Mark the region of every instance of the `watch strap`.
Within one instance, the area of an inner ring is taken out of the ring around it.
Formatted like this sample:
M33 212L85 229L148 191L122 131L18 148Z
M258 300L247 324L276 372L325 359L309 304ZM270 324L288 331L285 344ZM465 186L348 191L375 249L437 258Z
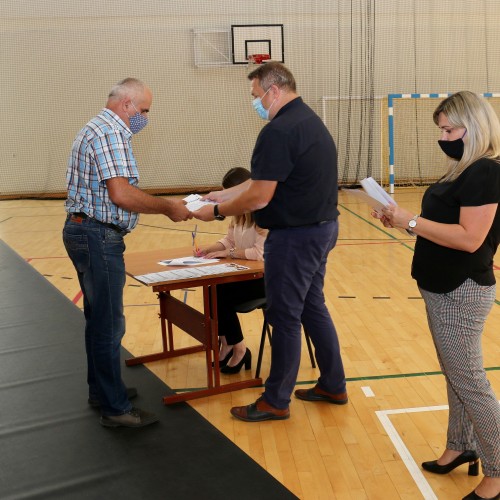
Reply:
M218 204L215 204L214 207L214 216L216 220L224 220L225 218L225 216L219 213Z

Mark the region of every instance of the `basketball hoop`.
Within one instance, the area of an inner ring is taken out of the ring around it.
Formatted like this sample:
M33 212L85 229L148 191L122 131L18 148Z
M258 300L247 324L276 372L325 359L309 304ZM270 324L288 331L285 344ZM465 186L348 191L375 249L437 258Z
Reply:
M249 63L257 64L261 64L266 62L271 59L269 54L253 54L247 57L247 59Z

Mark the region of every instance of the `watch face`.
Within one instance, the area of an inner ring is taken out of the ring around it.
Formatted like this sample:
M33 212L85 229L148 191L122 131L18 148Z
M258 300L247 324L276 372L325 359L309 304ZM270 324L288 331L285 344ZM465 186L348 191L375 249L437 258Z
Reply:
M416 220L412 219L408 222L409 227L412 228L416 227L417 223Z

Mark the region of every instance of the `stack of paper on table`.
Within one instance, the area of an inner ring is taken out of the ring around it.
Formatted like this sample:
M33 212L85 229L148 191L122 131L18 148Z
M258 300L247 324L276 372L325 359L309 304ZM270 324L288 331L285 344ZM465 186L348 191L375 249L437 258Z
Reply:
M177 280L192 279L210 275L221 274L250 269L244 266L231 264L217 264L200 267L186 268L162 272L149 273L144 275L135 275L134 278L143 283L147 284L151 284Z

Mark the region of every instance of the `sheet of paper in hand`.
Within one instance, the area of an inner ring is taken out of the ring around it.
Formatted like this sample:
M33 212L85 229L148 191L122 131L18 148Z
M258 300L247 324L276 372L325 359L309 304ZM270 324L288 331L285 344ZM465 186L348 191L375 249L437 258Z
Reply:
M206 205L213 205L216 203L215 202L207 200L202 200L202 195L196 194L192 194L182 199L186 202L186 208L191 212L199 210L201 208Z
M380 213L382 208L389 206L390 204L397 205L396 201L375 181L371 176L360 181L361 185L363 189L349 189L343 188L342 190L349 194L357 197L357 198L371 206L374 210Z

